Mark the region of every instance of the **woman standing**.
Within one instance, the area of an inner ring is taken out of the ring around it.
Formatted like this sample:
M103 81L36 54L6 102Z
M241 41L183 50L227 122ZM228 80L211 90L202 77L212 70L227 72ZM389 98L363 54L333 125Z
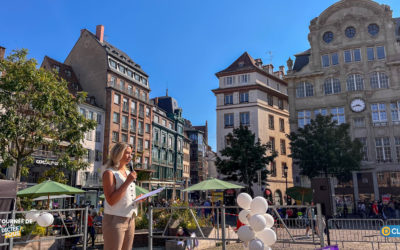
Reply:
M135 183L137 176L135 171L131 172L127 169L126 165L132 160L132 147L125 143L120 142L115 144L110 153L110 157L105 167L106 168L103 174L103 188L105 197L104 212L102 227L104 240L104 250L131 250L133 244L135 228L135 218L137 215L137 204L132 201L136 198Z

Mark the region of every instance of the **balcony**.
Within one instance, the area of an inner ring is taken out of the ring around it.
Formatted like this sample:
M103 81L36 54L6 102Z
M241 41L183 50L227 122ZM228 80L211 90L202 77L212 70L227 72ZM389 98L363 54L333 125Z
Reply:
M139 135L143 135L144 134L144 130L141 128L139 128L138 133Z
M130 127L130 131L131 133L135 133L136 131L136 127Z
M144 118L144 111L140 111L139 114L139 118Z
M131 109L131 114L136 116L137 114L137 113L136 109Z
M122 130L128 130L128 124L122 124Z

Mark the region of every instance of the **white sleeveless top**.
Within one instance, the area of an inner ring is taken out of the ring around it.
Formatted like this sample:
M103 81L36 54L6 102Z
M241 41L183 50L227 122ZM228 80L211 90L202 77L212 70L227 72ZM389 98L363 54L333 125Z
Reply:
M137 204L132 201L136 198L135 184L133 181L126 190L125 194L122 197L118 202L111 206L105 198L104 213L111 215L113 215L131 218L134 212L137 217L138 211ZM116 190L125 182L126 178L117 170L112 169L108 169L105 171L111 171L115 177L116 183ZM127 175L129 175L131 171L126 170Z

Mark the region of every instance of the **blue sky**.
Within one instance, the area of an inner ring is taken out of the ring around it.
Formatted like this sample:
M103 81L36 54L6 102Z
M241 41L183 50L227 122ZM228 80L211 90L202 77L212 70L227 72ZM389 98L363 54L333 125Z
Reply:
M0 18L0 46L7 47L7 55L12 49L27 48L31 57L36 58L40 65L45 54L60 61L64 60L79 37L80 29L86 28L95 33L95 26L102 23L105 27L105 40L124 51L150 75L151 97L164 95L168 86L170 96L177 98L179 106L183 108L183 115L195 125L203 125L207 119L209 127L209 144L216 150L216 104L215 97L211 90L218 87L218 81L214 74L228 66L245 51L255 58L262 58L265 63L273 63L276 69L279 65L286 65L286 60L295 54L309 48L307 36L309 31L308 27L311 20L336 1L332 0L288 0L284 1L264 0L241 1L237 0L129 0L125 1L79 0L36 0L7 0L2 2L2 8ZM400 0L379 0L378 3L391 5L393 16L400 17Z

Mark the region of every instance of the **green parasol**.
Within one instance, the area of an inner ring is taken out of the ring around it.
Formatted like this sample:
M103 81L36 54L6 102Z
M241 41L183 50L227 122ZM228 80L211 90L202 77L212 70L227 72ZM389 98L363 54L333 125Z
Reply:
M212 190L216 190L235 189L240 189L245 187L241 186L228 182L213 178L212 179L206 180L196 184L188 188L183 190L184 191L195 191Z

